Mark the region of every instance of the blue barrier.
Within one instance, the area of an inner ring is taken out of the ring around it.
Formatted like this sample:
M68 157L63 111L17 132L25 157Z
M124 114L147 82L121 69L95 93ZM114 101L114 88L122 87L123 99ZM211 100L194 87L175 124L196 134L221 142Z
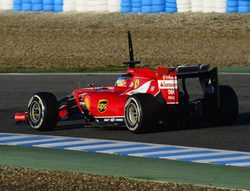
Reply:
M141 11L141 0L131 0L131 4L132 8L131 12L136 13L142 12Z
M165 0L156 0L152 1L152 12L154 13L165 12L165 4L166 4Z
M32 11L32 4L30 3L22 3L22 11Z
M250 10L250 0L239 0L238 5L238 12L241 13L248 13Z
M152 1L154 0L142 0L141 3L141 12L144 13L152 13L153 12L152 7Z
M37 3L39 4L32 4L32 11L43 11L43 4L41 3Z
M62 0L54 0L54 11L57 12L62 12L63 11L63 7L64 1Z
M63 5L64 4L64 0L54 0L54 4L57 5Z
M132 4L131 0L121 0L121 8L120 9L122 13L128 13L132 11Z
M60 5L56 5L55 3L54 8L54 12L62 12L63 10L63 5L62 4Z
M51 5L54 4L54 0L43 0L43 4Z
M31 3L34 4L43 4L43 0L31 0Z
M226 12L229 13L238 12L238 0L227 0L226 8Z
M54 4L43 4L43 11L49 12L53 12L54 10Z
M16 11L22 11L22 4L18 4L14 3L13 6L13 10Z
M14 0L14 2L12 3L17 4L22 4L22 0Z
M63 8L64 0L14 0L13 5L13 10L16 11L39 11L62 12L63 10Z
M169 13L173 13L177 12L177 5L176 0L166 0L166 8L165 12Z
M16 11L22 11L22 0L14 0L13 5L13 10Z

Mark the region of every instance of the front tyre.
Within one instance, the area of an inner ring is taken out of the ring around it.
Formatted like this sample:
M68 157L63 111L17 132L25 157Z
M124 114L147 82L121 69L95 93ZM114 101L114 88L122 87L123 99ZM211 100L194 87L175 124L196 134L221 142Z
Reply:
M157 103L155 99L152 95L148 94L136 94L131 96L130 96L127 101L125 107L125 122L128 129L132 132L137 133L141 133L149 131L157 125Z
M35 94L31 97L31 98L28 105L28 119L30 126L34 129L41 131L50 130L57 126L58 118L58 103L56 98L52 93L46 92L40 92Z

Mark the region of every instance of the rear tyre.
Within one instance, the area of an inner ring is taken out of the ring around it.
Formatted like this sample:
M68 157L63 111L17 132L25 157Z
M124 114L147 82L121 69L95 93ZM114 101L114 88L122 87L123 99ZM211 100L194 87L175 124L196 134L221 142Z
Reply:
M220 100L220 106L217 112L214 113L216 114L214 117L214 123L217 125L230 125L234 124L237 118L239 111L238 99L236 94L234 90L229 86L219 86Z
M52 93L46 92L41 92L34 94L31 98L28 105L28 119L29 123L32 128L40 131L51 130L55 127L56 127L58 120L58 103L56 98Z
M128 129L130 131L134 133L140 133L147 132L151 130L156 126L158 121L157 118L157 103L155 99L152 95L148 94L137 94L130 96L127 101L125 107L125 122Z

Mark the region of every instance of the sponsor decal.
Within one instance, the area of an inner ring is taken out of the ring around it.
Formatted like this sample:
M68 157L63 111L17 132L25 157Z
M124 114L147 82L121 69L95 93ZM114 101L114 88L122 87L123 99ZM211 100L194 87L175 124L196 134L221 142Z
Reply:
M119 122L123 122L123 119L116 119L115 121Z
M134 89L135 89L139 87L140 83L139 84L139 79L137 79L135 80Z
M89 97L86 97L84 100L85 105L88 110L90 110L90 101Z
M171 100L175 100L175 96L168 96L168 99Z
M99 112L102 113L106 111L108 103L108 100L102 99L100 100L99 100L97 109L98 109Z
M158 85L160 89L177 89L177 80L158 80Z
M102 121L107 122L122 122L125 121L121 118L106 118Z
M152 86L150 89L151 92L155 91L155 86Z

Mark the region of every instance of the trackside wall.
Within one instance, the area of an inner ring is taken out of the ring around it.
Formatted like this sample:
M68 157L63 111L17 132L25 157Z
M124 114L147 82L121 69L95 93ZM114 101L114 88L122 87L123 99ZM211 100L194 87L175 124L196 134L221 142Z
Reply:
M0 0L0 10L28 11L37 11L60 12L67 11L90 12L111 12L134 13L168 13L191 12L201 12L208 13L212 12L225 13L250 13L250 0Z

